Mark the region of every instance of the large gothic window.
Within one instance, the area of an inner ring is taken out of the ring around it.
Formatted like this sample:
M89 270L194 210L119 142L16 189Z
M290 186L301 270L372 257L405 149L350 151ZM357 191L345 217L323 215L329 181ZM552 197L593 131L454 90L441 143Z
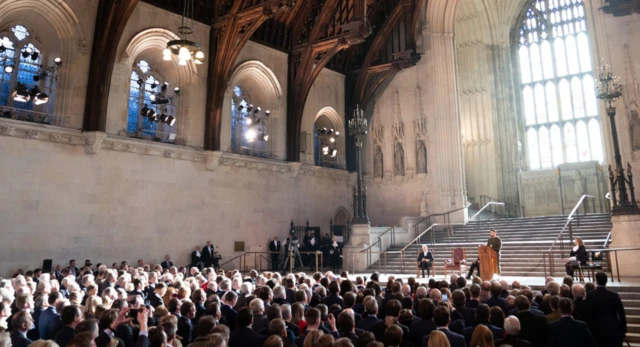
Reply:
M519 33L519 55L522 102L528 152L529 166L532 170L553 168L562 163L603 160L603 152L601 134L586 19L584 0L535 0L525 14Z
M130 84L127 127L127 132L135 136L163 142L171 142L175 140L175 109L174 98L166 95L169 83L163 80L159 74L147 60L140 60L135 63L130 76Z
M253 105L250 97L241 86L235 86L233 90L231 104L231 148L232 152L248 155L263 157L268 157L268 149L267 142L269 137L268 132L268 119L270 114L270 110L262 110L260 106Z
M27 28L22 25L15 25L11 30L0 35L0 106L4 106L2 116L32 121L48 123L53 112L53 105L54 91L57 75L56 67L43 66L43 53ZM58 57L56 63L61 63Z

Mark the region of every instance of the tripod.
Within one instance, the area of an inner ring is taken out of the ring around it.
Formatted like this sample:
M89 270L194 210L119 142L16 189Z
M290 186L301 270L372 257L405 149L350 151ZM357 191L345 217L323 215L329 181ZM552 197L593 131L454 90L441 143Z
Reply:
M299 251L299 247L298 240L292 240L288 246L288 252L283 252L285 253L284 262L282 268L285 272L288 266L290 267L289 270L291 273L296 266L296 261L300 267L304 267Z

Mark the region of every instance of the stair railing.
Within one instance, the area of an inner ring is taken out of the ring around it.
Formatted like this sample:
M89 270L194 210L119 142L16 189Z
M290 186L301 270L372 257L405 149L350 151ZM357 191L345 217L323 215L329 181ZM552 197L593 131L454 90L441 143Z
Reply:
M525 217L525 207L521 205L507 202L503 202L502 205L504 206L503 213L504 217L509 218ZM485 195L480 195L480 200L481 204L488 202L498 202L501 200Z
M382 239L386 234L390 233L390 247L395 244L395 227L392 226L386 230L377 237L377 241L375 242L365 249L358 253L367 253L366 256L367 262L366 266L367 268L372 265L372 251L373 247L378 247L379 251L382 252L384 251L382 247Z
M560 240L560 249L561 253L564 253L564 233L568 228L569 235L569 239L573 241L572 226L571 224L575 215L577 226L579 226L579 213L575 212L578 212L581 205L588 199L595 199L595 196L589 195L583 195L576 204L568 216L566 221L563 227L554 241L550 247L547 251L543 251L543 262L545 277L547 277L547 256L549 261L549 274L553 277L555 264L554 263L553 251L556 244ZM587 210L585 206L585 215L587 214Z

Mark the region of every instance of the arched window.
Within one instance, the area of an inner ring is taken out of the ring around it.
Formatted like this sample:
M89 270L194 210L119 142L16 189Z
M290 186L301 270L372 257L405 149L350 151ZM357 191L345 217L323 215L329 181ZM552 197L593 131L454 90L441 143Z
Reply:
M147 60L142 59L136 62L131 73L129 99L129 105L127 127L127 132L133 136L164 142L173 142L175 139L175 97L170 97L167 95L169 82L163 80Z
M267 142L269 137L268 132L268 119L270 114L270 110L262 110L260 106L252 104L250 97L241 86L235 86L233 90L231 104L231 113L232 117L231 122L231 152L262 157L268 157L268 152Z
M25 25L15 25L10 31L0 34L0 106L4 106L2 114L5 117L11 117L23 120L48 123L52 120L54 92L57 78L57 66L49 67L43 65L44 53L40 48L40 44L35 40ZM61 64L59 57L54 63Z
M524 123L525 123L529 166L532 170L553 168L563 163L588 161L592 160L603 161L603 152L598 111L586 20L584 0L535 0L526 11L518 34L521 91Z
M340 134L340 132L334 129L336 127L330 119L325 114L321 114L316 120L314 124L314 159L315 165L336 168L338 167L338 158L339 152L337 148Z

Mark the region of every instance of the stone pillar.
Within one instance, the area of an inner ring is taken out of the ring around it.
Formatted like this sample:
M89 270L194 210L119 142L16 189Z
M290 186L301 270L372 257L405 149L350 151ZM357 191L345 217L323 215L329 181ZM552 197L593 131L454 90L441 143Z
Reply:
M434 154L430 160L435 182L434 186L440 188L440 211L444 212L463 207L466 203L466 194L463 183L463 169L457 97L456 75L455 71L453 34L445 33L430 33L426 32L424 37L429 40L428 61L433 62L432 78L430 80L432 87L424 89L433 91L432 104L434 124L434 137L430 144L434 150L429 152ZM450 221L463 221L465 210L462 210L459 216Z
M370 224L353 224L351 227L351 231L349 243L345 244L343 248L343 269L354 272L364 272L367 268L367 264L366 253L359 253L371 245Z
M640 215L616 215L612 217L613 228L611 232L612 242L609 248L633 248L640 247L640 233L637 231L640 230ZM637 267L637 263L640 256L640 251L619 251L617 256L618 262L616 270L616 264L614 252L609 253L612 258L611 264L616 275L618 270L621 277L637 277L639 274Z

